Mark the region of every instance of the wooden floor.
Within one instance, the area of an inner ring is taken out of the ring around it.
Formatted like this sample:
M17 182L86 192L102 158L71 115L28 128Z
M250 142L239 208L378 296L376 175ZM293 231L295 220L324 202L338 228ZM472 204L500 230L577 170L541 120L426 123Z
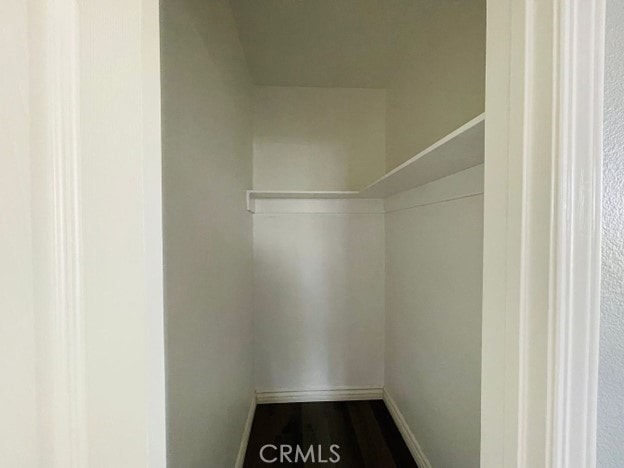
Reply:
M369 401L267 404L257 405L244 464L244 468L275 466L302 467L326 467L331 466L361 468L408 468L417 466L382 400ZM330 449L331 444L339 445L339 449L333 448L340 456L340 460L337 464L328 461L336 456ZM305 462L295 459L297 446L308 457ZM265 448L263 452L264 458L274 463L263 462L259 452L267 443L275 446ZM286 456L280 464L280 448L283 444ZM308 450L313 445L314 461ZM319 460L319 446L321 451Z

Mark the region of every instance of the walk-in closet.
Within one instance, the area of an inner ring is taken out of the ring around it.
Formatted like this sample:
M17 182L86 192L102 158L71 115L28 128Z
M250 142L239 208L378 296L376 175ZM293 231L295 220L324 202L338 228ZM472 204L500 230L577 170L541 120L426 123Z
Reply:
M304 446L331 442L319 432L306 440L306 424L326 425L335 419L352 424L359 450L372 450L367 438L387 427L408 448L393 450L394 439L382 434L390 462L379 466L407 466L398 461L407 452L421 468L478 468L480 457L481 330L483 243L485 41L485 0L162 0L160 4L162 107L164 256L168 464L175 468L253 466L254 431L260 430L255 415L263 418L268 426L300 421ZM291 416L263 409L265 405L298 405ZM328 409L308 410L321 401L333 405ZM358 423L370 429L359 433Z

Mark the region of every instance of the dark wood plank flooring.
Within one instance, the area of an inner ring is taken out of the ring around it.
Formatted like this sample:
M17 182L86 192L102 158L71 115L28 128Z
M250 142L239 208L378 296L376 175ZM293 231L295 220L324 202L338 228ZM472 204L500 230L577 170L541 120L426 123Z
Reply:
M365 401L267 404L257 405L244 464L245 468L276 466L300 467L302 468L334 466L348 468L410 468L417 467L401 435L385 405L381 400ZM264 462L260 456L261 448L268 444L275 446L266 448L263 453L265 459L273 463ZM289 446L283 449L286 455L280 464L280 449L282 445ZM336 452L340 457L339 463L331 463L330 459L336 460ZM295 462L297 446L300 449L299 459ZM333 444L340 447L331 452L329 446ZM308 452L312 445L314 456ZM306 461L302 461L303 454Z

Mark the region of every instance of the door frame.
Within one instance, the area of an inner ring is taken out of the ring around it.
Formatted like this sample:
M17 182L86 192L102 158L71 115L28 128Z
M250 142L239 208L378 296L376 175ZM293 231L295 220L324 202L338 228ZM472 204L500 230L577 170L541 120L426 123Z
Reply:
M600 259L600 224L603 92L604 0L489 0L487 7L486 112L484 230L484 248L481 467L595 467L596 404L598 367Z
M159 468L166 466L163 274L162 232L159 4L157 0L27 0L29 65L30 155L33 238L34 302L36 329L38 412L38 459L50 468L82 468L88 466L125 466Z
M481 467L595 467L596 388L597 384L600 256L600 209L604 0L491 0L487 2L486 128L481 455ZM40 416L48 422L40 438L49 466L84 467L95 425L89 416L99 402L89 397L88 376L104 371L91 366L88 352L104 345L83 332L89 310L85 309L84 275L93 283L100 273L84 261L95 241L84 232L84 214L101 208L103 201L84 196L83 188L103 183L98 174L79 170L87 157L81 150L95 135L82 130L81 100L93 98L80 89L80 75L98 73L80 60L91 45L82 41L81 25L98 23L101 41L118 32L114 22L97 22L98 11L74 0L30 0L30 19L34 65L31 77L41 112L34 128L44 142L35 160L42 164L33 179L41 184L33 188L34 217L47 233L34 240L34 251L45 252L52 246L53 256L39 256L35 264L40 280L47 271L52 279L37 291L36 304L49 312L38 322L41 363L39 371L45 389L54 389L66 397L55 400L40 391ZM135 200L143 206L141 254L145 260L141 287L145 288L144 329L136 335L146 357L135 371L145 374L148 383L141 390L150 420L145 423L141 449L145 452L144 466L166 466L165 423L160 153L158 1L139 0L142 21L130 24L136 37L141 37L142 110L139 118L145 131L142 150L132 157L141 159L143 198ZM116 431L108 431L106 443L112 452L119 446ZM132 220L121 220L116 229L133 228Z

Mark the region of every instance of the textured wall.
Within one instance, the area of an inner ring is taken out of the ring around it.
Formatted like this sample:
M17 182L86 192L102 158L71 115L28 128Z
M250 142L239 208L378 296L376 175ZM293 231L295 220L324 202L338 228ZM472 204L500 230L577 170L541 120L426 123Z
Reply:
M624 88L622 84L624 68L624 4L621 0L607 0L604 146L602 286L599 392L598 399L598 466L602 468L624 467L624 190Z
M168 465L177 468L213 467L220 468L234 465L253 389L252 350L252 247L251 217L245 207L245 192L252 184L251 86L237 33L227 0L165 0L161 2L162 60L164 254L165 268L168 447Z

